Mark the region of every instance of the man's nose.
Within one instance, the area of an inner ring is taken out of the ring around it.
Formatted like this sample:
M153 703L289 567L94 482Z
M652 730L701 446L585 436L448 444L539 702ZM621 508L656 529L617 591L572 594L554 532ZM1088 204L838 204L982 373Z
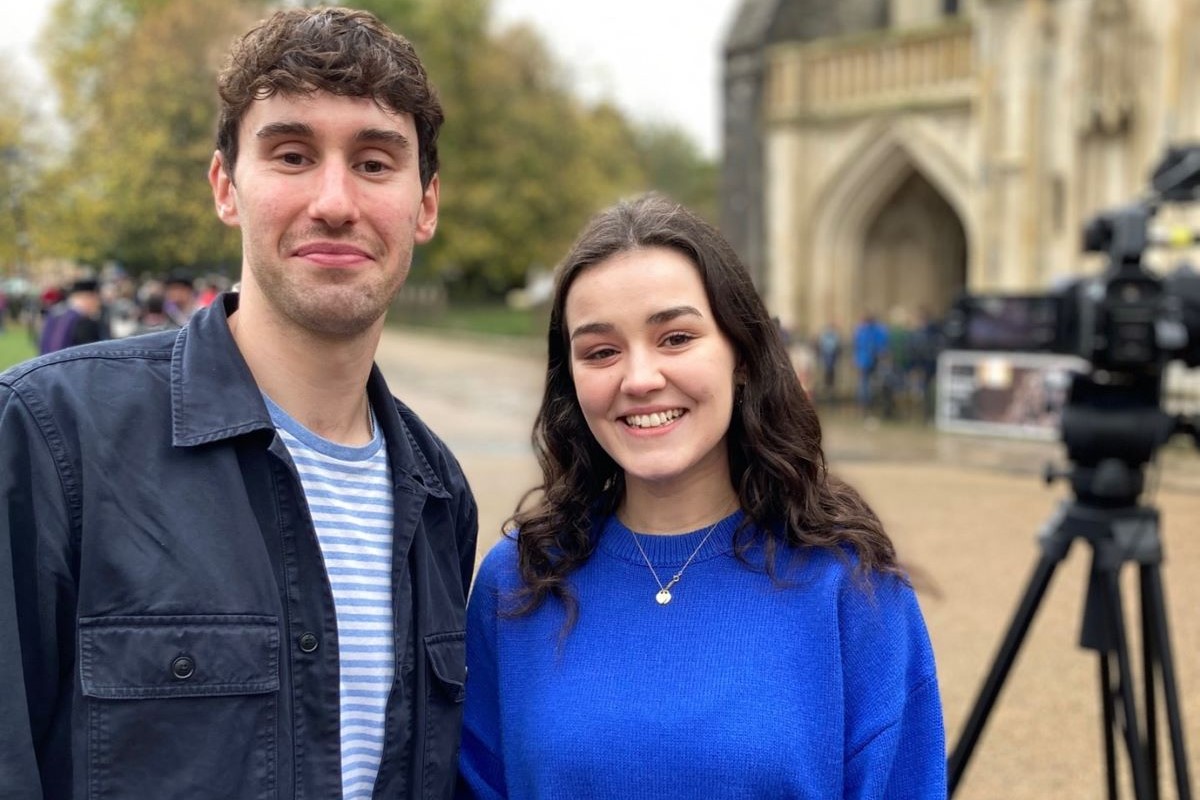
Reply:
M328 162L318 171L315 192L310 204L310 215L315 219L319 219L333 229L357 221L359 213L356 197L355 178L353 171L343 164L335 162Z

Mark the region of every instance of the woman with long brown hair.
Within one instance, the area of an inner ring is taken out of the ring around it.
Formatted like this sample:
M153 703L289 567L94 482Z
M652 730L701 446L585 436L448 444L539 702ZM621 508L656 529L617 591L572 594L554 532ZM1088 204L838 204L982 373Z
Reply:
M894 798L945 797L944 734L932 651L918 605L879 520L856 491L827 473L817 415L799 386L782 342L744 267L716 229L679 205L650 194L602 212L586 227L559 270L549 327L546 387L534 429L534 446L544 477L535 501L515 513L511 533L485 558L473 590L468 617L468 688L460 762L462 794L479 797L729 797Z

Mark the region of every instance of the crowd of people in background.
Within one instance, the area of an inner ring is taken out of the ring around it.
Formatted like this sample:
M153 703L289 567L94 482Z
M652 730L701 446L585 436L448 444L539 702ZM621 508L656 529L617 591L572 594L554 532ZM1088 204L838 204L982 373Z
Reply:
M780 325L780 332L791 354L799 378L810 397L824 406L853 406L866 421L901 419L931 421L935 415L936 361L942 347L940 322L923 308L914 316L902 306L890 310L886 323L869 310L849 332L832 320L809 337L797 336ZM86 276L22 293L0 290L0 333L8 323L28 327L42 354L90 342L182 327L196 310L210 304L219 293L229 289L232 281L217 273L197 278L179 272L137 280L117 270L97 277Z
M924 308L915 317L905 308L897 307L889 313L887 323L869 310L850 331L844 332L836 322L829 322L810 338L790 337L789 346L798 375L811 397L826 407L846 404L852 398L858 413L866 420L917 419L930 422L934 417L937 361L942 346L941 323Z
M174 273L137 280L122 272L109 270L99 276L85 275L69 281L49 283L20 293L0 290L0 331L6 323L26 326L37 343L39 353L44 354L87 343L182 327L196 310L210 304L219 293L229 288L231 282L222 275L208 275L198 278L182 273Z

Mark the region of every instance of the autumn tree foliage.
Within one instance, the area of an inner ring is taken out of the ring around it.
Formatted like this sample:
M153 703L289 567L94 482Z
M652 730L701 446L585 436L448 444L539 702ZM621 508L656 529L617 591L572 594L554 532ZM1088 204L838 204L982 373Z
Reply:
M709 214L715 206L715 168L679 129L633 124L612 105L584 103L571 91L565 66L536 31L528 27L494 28L489 0L366 0L355 5L372 11L414 42L442 97L447 119L441 135L441 206L438 237L417 252L413 280L440 281L458 294L493 297L522 284L530 267L552 268L590 214L622 196L655 187ZM45 255L121 263L135 273L180 268L224 268L234 275L241 263L237 236L216 220L205 175L215 143L215 75L230 40L272 9L266 4L244 0L56 0L42 42L42 54L58 95L66 142L59 156L39 174L39 227L55 234L38 238Z

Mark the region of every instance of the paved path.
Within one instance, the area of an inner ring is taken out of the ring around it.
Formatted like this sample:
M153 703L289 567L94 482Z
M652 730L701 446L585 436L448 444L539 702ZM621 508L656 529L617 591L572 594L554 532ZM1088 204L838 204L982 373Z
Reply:
M913 568L937 656L950 743L954 743L1040 553L1034 538L1066 494L1061 484L1047 489L1038 477L1046 460L1062 460L1054 443L1007 442L903 428L867 429L855 421L831 417L825 424L830 465L860 489L885 521L904 561ZM1104 797L1103 735L1095 654L1076 648L1091 550L1077 542L1055 575L955 800L1097 798ZM535 484L537 475L529 447L529 431L541 393L542 363L534 348L480 339L457 339L388 331L378 359L395 392L421 414L453 447L474 487L481 510L481 556L522 493ZM1200 490L1200 456L1182 446L1167 453L1153 500L1163 513L1162 539L1168 556L1163 571L1194 786L1200 779ZM1136 623L1136 578L1129 569L1124 586L1131 626ZM1169 763L1165 759L1164 800L1175 797Z

